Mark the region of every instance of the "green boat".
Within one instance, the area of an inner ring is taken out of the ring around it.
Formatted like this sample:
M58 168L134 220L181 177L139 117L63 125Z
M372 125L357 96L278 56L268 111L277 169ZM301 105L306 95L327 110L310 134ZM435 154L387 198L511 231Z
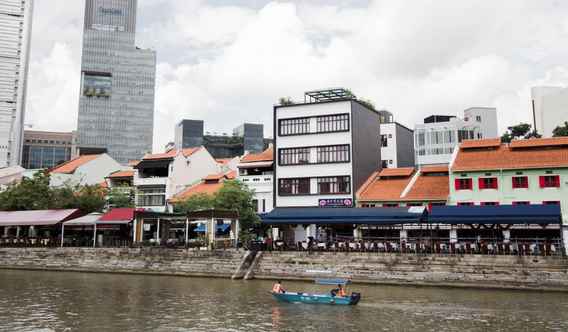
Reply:
M354 292L349 296L338 296L331 292L328 294L315 294L296 292L289 292L277 293L271 292L272 295L278 300L282 302L295 303L318 304L347 305L355 305L361 300L361 293ZM316 283L324 285L340 285L344 286L350 282L349 280L341 279L317 279Z

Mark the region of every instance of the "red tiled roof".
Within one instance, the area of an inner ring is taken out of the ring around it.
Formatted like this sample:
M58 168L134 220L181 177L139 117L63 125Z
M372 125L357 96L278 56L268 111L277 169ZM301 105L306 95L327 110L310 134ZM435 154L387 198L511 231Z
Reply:
M215 194L222 188L224 180L232 180L236 178L236 171L230 171L226 173L211 174L204 178L201 182L190 187L179 193L169 200L173 203L184 201L190 197L199 194Z
M171 159L175 157L178 153L178 150L174 149L173 149L164 153L152 154L148 154L146 155L141 159L146 160L152 160L167 159ZM182 150L182 153L184 157L188 157L190 156L201 149L201 147L196 147L194 148L187 148Z
M134 167L140 163L140 160L129 160L128 162L128 166L133 167Z
M217 174L213 174L209 175L202 179L206 181L219 180L224 177L224 175L223 173L219 173Z
M99 221L114 221L129 220L133 220L134 218L134 213L135 209L133 208L114 208L109 211L100 217Z
M554 146L547 148L542 147L536 148L518 148L512 149L508 144L503 144L498 147L493 149L475 150L460 150L452 167L452 171L477 171L488 170L511 169L528 169L543 168L568 167L568 146Z
M74 173L78 167L79 167L99 157L101 155L82 155L53 168L48 173L70 174Z
M429 173L445 173L449 172L449 168L448 165L438 165L434 166L423 166L420 170L420 172L424 174Z
M510 147L514 149L517 148L523 148L546 147L551 147L568 146L568 137L556 137L554 138L547 138L533 139L515 140L510 143Z
M215 159L218 164L220 164L225 165L229 163L232 159L228 158L217 158Z
M233 171L230 171L226 173L225 172L225 177L230 180L232 180L236 179L237 175L237 172L235 170L231 170Z
M434 175L420 174L410 189L402 199L405 201L447 201L449 194L449 175L443 176Z
M357 200L368 201L399 201L401 200L400 196L410 181L411 179L410 175L404 177L382 178L381 174L387 169L383 169L380 173L376 172L371 175L371 176L359 190L357 193ZM408 172L404 173L408 174Z
M270 147L269 148L262 152L263 153L252 154L248 154L242 158L240 162L243 163L247 163L265 161L273 161L273 149L274 148Z
M109 175L108 178L126 178L133 177L134 175L134 171L132 170L123 170L121 171L117 171Z
M491 139L469 140L465 140L460 144L460 148L463 149L472 149L483 148L496 147L500 146L501 143L500 138L493 138L495 139Z
M379 174L380 177L389 177L402 176L406 177L412 175L414 171L414 167L408 167L404 168L384 168Z

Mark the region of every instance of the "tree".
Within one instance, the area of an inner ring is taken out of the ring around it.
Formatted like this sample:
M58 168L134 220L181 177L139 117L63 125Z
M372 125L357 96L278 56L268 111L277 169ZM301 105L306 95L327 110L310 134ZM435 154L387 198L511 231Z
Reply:
M278 102L280 106L281 105L293 105L294 103L291 99L290 97L280 97Z
M126 191L119 187L119 188L112 188L108 194L108 206L115 208L123 208L134 207L133 196L132 191Z
M568 121L565 121L563 125L559 126L556 127L553 131L553 137L563 137L568 136Z
M239 220L241 227L241 232L240 237L244 242L251 237L250 229L260 224L260 219L256 213L252 203L254 194L254 191L250 189L242 181L235 180L224 181L224 184L215 197L215 207L219 209L234 210L238 211L239 215Z
M193 195L188 198L182 202L175 204L174 208L175 212L182 213L186 213L199 210L206 210L215 208L216 203L215 205L216 195L212 194L198 193L200 194Z
M104 209L106 203L106 190L98 185L87 185L76 188L79 190L75 191L75 200L74 208L80 209L83 213L100 212Z
M508 127L508 130L501 137L501 142L506 143L510 143L512 140L522 138L520 139L538 138L542 137L535 131L531 131L532 125L525 123L521 123L514 126Z

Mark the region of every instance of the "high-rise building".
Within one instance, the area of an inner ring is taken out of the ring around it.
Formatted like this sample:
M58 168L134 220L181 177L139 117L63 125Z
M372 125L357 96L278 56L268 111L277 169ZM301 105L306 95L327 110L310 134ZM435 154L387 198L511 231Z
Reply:
M33 0L1 0L0 5L0 168L18 165L21 160L25 113L26 89L31 32Z
M498 137L497 126L497 116L495 108L487 107L472 107L464 110L463 120L454 116L440 115L433 115L424 119L424 123L415 125L414 136L414 141L415 159L416 165L423 166L427 165L448 164L451 160L455 150L461 141L468 140L494 138Z
M106 152L120 163L125 164L130 160L138 159L152 150L156 57L154 50L144 50L135 46L137 0L86 0L81 71L81 92L79 102L78 133L78 146L80 154L86 154Z
M262 124L257 124L245 123L235 128L232 135L224 134L221 135L208 132L204 132L204 120L188 120L186 119L179 122L175 128L175 148L180 149L204 146L214 158L232 158L238 156L242 156L245 152L256 153L260 153L267 149L272 140L264 138L264 128Z
M24 130L24 138L22 160L21 166L27 169L35 169L52 168L75 157L76 141L76 132L53 132L30 130Z
M555 128L563 125L565 121L568 121L568 88L556 87L540 86L531 88L532 106L532 117L534 124L534 128L538 133L544 137L551 137Z

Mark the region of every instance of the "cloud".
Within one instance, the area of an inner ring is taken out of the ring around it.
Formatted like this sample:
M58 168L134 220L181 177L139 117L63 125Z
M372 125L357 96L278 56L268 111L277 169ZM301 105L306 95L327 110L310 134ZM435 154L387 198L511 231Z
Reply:
M227 132L245 121L265 123L265 134L271 135L272 105L281 95L301 99L304 91L335 86L343 86L393 112L396 120L410 127L429 114L437 113L457 115L469 106L498 106L500 130L518 121L530 121L530 86L543 84L566 85L568 81L568 68L565 64L568 52L564 46L568 37L568 2L507 0L498 2L422 0L416 1L313 1L297 2L261 1L222 1L153 0L140 2L137 41L141 46L156 49L158 54L154 150L161 150L166 142L172 140L174 124L182 118L205 119L207 130ZM58 6L55 10L43 6L41 16L35 15L43 32L35 31L29 94L33 110L31 120L40 127L73 129L76 116L82 9L74 5L69 8ZM44 32L51 37L36 43ZM65 118L55 123L52 119L63 114ZM46 102L49 95L56 103Z

